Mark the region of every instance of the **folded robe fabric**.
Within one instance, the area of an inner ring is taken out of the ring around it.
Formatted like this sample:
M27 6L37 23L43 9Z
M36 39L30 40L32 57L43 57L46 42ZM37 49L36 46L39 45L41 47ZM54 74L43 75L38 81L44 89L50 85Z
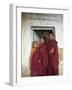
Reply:
M59 71L58 67L59 65L59 59L58 48L57 41L55 40L49 40L47 45L48 53L49 63L48 66L48 74L54 75L58 75ZM51 50L52 49L54 49L54 52L53 53L49 53Z

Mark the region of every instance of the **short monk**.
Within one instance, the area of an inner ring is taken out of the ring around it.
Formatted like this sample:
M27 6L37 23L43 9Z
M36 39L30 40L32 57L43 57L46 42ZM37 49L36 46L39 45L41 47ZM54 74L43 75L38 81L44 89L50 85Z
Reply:
M32 48L30 58L30 64L31 76L43 76L43 69L40 57L39 49L39 45L37 41L33 41L32 46Z

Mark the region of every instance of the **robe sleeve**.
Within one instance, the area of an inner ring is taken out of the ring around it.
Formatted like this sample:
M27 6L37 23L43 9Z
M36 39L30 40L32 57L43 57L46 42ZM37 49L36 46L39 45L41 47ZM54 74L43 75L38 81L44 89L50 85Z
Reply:
M54 58L53 62L53 66L55 70L58 68L59 63L59 59L58 48L57 42L55 42L54 45L54 55L53 60Z
M32 53L32 48L31 51L29 61L29 67L31 70L31 65Z
M31 68L31 64L32 56L34 52L33 47L31 50L29 61L29 68Z

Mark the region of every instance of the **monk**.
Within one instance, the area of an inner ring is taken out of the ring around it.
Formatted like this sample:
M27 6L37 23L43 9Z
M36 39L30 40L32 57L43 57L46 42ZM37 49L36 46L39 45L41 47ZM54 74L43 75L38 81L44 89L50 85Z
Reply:
M58 70L59 65L59 61L58 48L57 41L55 39L53 32L50 32L49 35L49 39L47 47L48 45L48 62L49 60L48 67L48 75L58 75L59 73L59 68Z
M41 38L40 36L40 44L39 48L40 52L40 56L42 64L43 70L43 76L46 76L47 75L47 71L48 61L48 56L46 43L46 39L43 35Z
M32 46L32 48L30 58L30 66L31 72L31 76L43 76L43 70L41 61L39 51L39 45L37 41L33 41Z

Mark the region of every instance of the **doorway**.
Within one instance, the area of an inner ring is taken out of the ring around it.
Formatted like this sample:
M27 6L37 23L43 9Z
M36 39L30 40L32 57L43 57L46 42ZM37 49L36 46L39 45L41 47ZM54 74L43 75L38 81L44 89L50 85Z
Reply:
M42 36L46 37L46 38L48 42L48 34L51 32L53 32L55 36L55 27L35 27L37 26L33 27L33 41L39 41L40 37Z

